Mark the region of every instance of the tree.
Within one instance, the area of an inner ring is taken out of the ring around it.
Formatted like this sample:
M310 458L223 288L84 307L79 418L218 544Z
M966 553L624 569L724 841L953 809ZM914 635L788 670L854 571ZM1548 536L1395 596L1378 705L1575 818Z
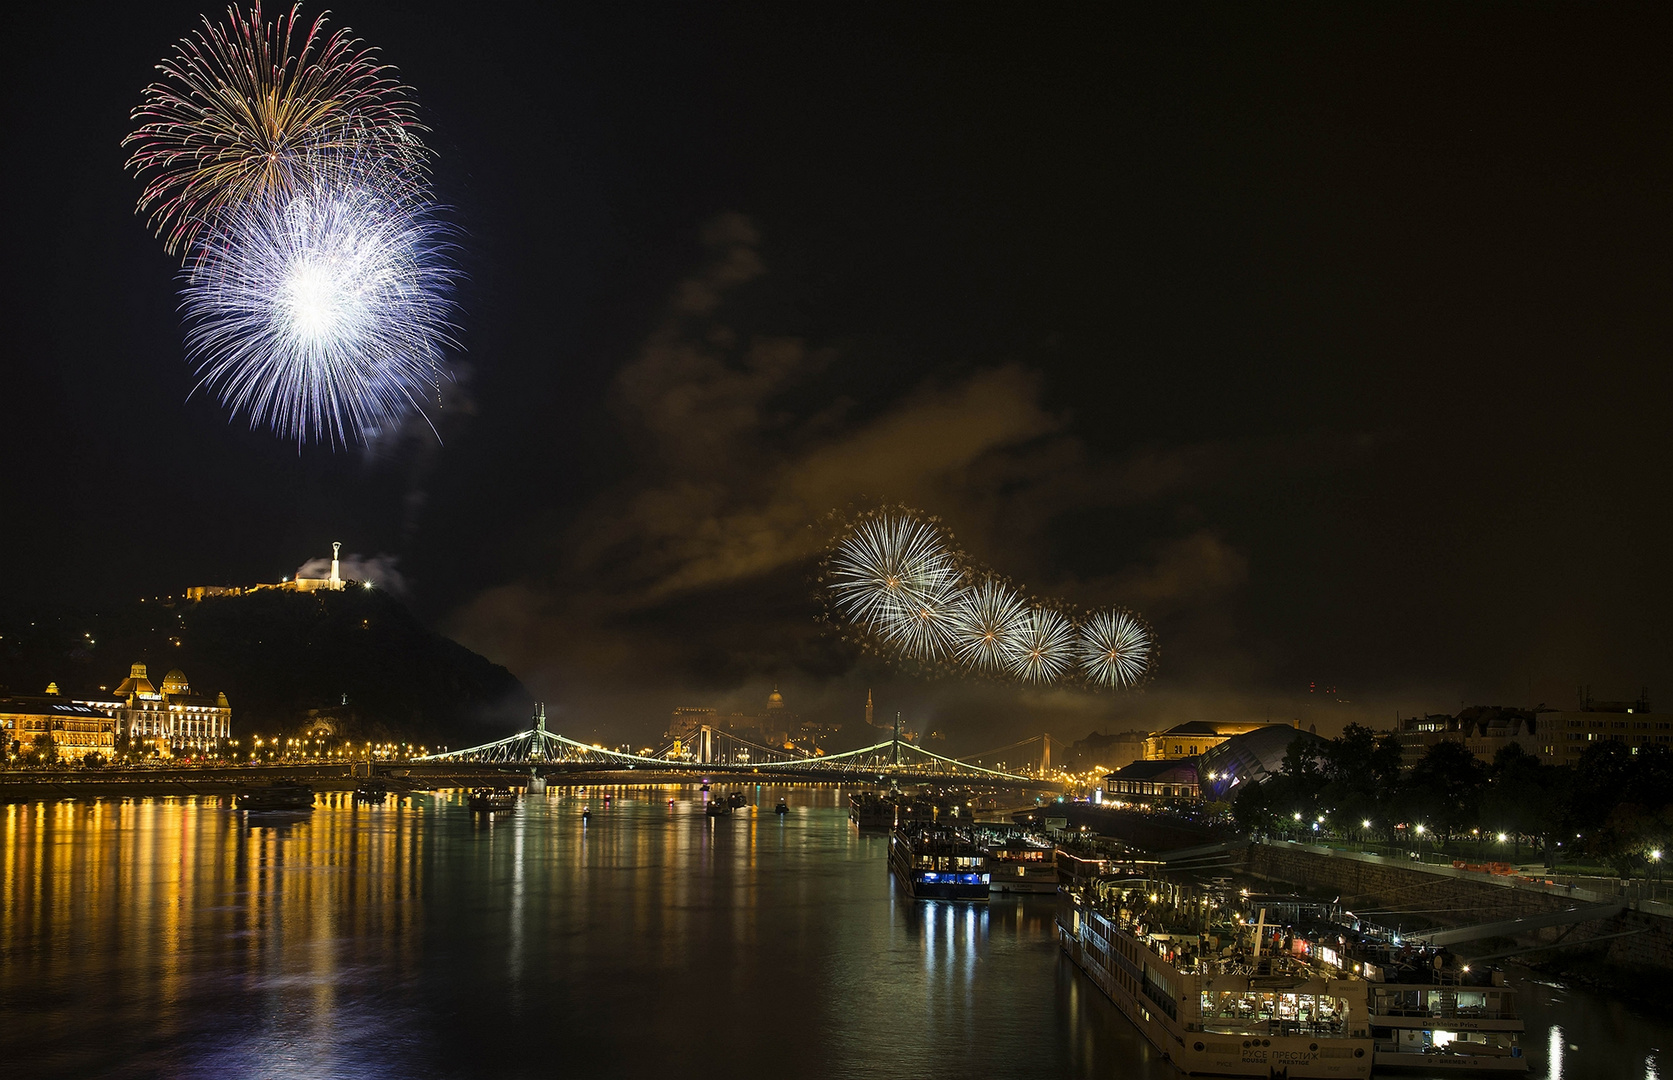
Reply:
M1513 852L1519 858L1522 836L1538 836L1542 851L1549 851L1551 838L1562 827L1567 783L1567 770L1563 767L1541 764L1537 757L1528 753L1519 744L1511 743L1500 749L1488 770L1487 786L1481 800L1481 823L1492 832L1503 832L1513 839Z
M1363 821L1385 826L1391 796L1399 780L1401 750L1397 740L1387 736L1379 740L1373 730L1358 724L1349 724L1338 738L1330 741L1324 749L1322 767L1326 782L1321 792L1321 800L1350 836Z
M1413 821L1449 836L1478 817L1480 796L1487 770L1462 742L1445 740L1432 745L1402 784L1402 802Z
M1632 748L1622 743L1601 742L1587 749L1575 767L1566 825L1579 835L1578 848L1603 859L1623 878L1644 870L1652 850L1663 849L1673 834L1673 752L1664 746L1646 745Z
M1238 829L1246 834L1271 833L1277 824L1277 814L1273 806L1271 787L1276 778L1269 778L1264 782L1245 785L1234 801L1232 807L1233 820Z
M59 753L57 740L49 733L43 732L35 737L33 741L33 750L42 764L50 765L57 762Z

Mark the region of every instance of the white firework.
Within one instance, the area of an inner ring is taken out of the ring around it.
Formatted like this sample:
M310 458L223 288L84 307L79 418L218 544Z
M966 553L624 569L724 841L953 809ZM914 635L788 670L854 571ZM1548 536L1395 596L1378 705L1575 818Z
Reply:
M899 604L891 605L876 632L881 639L912 659L933 661L945 658L954 647L956 611L959 591L956 582L937 592L918 594Z
M1093 614L1080 627L1076 648L1082 670L1090 683L1100 686L1118 688L1132 687L1142 681L1148 672L1153 650L1153 641L1148 627L1132 613L1117 609Z
M951 637L950 614L963 570L934 527L908 514L887 511L862 519L837 547L830 561L831 589L835 605L844 616L912 657L935 660L946 652Z
M954 655L957 660L985 673L999 673L1006 668L1009 654L1018 642L1026 620L1027 610L1017 592L996 578L988 577L978 584L960 591L952 612L952 642Z
M1069 671L1074 664L1076 637L1073 625L1061 612L1049 607L1032 607L1026 611L1006 655L1006 666L1011 674L1026 682L1040 684L1053 682Z
M442 230L412 184L396 175L346 167L316 169L291 192L233 206L214 218L186 271L182 306L188 322L188 354L201 379L232 412L298 441L361 442L399 425L439 390L444 348L451 344L450 293L454 275L446 260Z

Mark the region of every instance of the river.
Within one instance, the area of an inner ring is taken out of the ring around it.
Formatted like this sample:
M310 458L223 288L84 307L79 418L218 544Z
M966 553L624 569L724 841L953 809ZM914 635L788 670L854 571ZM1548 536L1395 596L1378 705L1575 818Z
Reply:
M1178 1075L1056 950L1049 896L961 906L903 901L886 873L886 837L855 832L834 789L749 789L761 808L709 820L693 787L609 789L554 789L492 819L467 813L461 792L418 794L370 806L325 793L312 813L281 821L251 821L216 798L67 801L0 806L0 1074L10 1077L669 1077L713 1075L807 1077L1174 1078ZM1662 1025L1582 990L1522 981L1535 1078L1656 1078L1669 1033ZM793 807L783 818L770 809L781 794Z

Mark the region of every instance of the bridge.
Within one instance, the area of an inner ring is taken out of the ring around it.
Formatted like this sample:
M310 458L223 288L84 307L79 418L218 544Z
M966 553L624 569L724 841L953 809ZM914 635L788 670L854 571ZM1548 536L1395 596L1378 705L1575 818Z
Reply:
M469 765L535 771L545 774L631 771L659 779L707 778L719 775L779 777L792 782L949 784L970 787L1056 787L1060 780L1048 774L1026 775L940 755L900 738L898 728L893 738L859 749L830 754L763 745L711 726L700 725L655 753L639 754L584 742L547 730L544 704L538 704L532 728L509 737L470 748L412 758L408 766Z

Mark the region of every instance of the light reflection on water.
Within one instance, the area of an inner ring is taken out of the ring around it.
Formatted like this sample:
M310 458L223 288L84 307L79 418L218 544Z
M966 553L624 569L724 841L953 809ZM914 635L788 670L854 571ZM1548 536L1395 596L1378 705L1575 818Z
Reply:
M0 806L0 1060L19 1076L309 1077L586 1075L643 1076L695 1070L825 1077L1177 1076L1055 948L1050 897L967 905L907 902L894 891L885 869L886 837L854 832L834 790L784 791L795 810L783 820L770 812L781 791L749 789L760 809L707 820L697 791L671 788L578 792L556 789L494 819L467 814L460 793L437 793L367 807L330 794L311 815L254 823L207 798ZM1537 1077L1654 1076L1652 1024L1572 990L1548 990L1535 1002L1528 1042Z

